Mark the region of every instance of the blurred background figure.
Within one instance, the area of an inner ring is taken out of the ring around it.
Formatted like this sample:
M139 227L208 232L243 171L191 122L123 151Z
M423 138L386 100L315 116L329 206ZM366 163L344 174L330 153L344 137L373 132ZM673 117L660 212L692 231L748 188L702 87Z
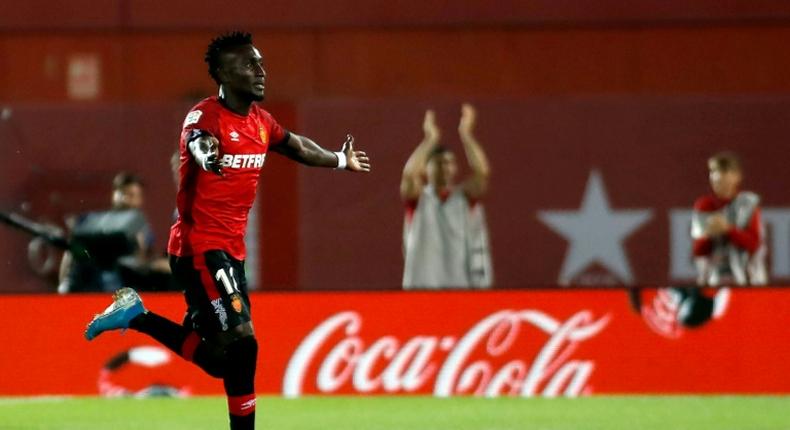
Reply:
M111 210L85 213L67 219L67 225L71 232L71 249L64 252L60 270L58 293L81 292L114 291L130 283L147 290L169 289L169 268L164 257L157 257L154 253L154 235L142 210L144 203L144 184L136 175L126 172L120 172L114 178L112 183Z
M136 176L127 172L119 172L113 179L113 191L111 201L112 210L118 210L135 209L142 210L144 203L144 193L142 181Z
M485 214L481 200L487 192L490 168L486 155L473 133L476 120L476 110L469 104L464 104L458 129L471 172L468 178L456 184L458 169L455 153L446 146L440 144L441 133L432 110L426 111L423 124L424 138L409 158L403 170L400 189L401 197L406 206L403 237L404 261L403 289L452 287L459 288L490 288L493 280L491 257Z
M691 233L693 241L693 253L698 274L697 281L699 285L714 286L730 283L741 285L763 285L767 283L767 274L765 262L766 254L763 225L760 210L760 197L757 193L740 190L743 175L740 159L732 152L721 152L712 156L708 161L710 183L713 193L700 197L694 204Z

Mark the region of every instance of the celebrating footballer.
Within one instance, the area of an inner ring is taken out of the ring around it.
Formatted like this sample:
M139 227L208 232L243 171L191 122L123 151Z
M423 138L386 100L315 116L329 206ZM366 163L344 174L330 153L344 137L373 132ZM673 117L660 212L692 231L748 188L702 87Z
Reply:
M183 124L180 141L179 184L177 198L178 217L171 229L168 250L172 272L185 294L187 311L183 324L178 324L146 309L137 293L128 287L115 292L112 304L90 322L85 333L86 339L91 340L105 331L129 328L147 334L187 360L193 362L211 376L222 379L227 397L231 430L247 430L255 428L255 376L258 346L250 315L250 303L244 270L245 250L244 238L249 211L253 204L262 167L270 150L306 165L331 168L355 172L370 172L370 161L365 152L355 150L353 137L348 135L339 152L328 151L308 138L286 130L267 112L255 103L264 100L266 79L263 57L247 33L234 32L217 37L209 44L205 57L209 74L218 86L218 95L204 99L189 111Z

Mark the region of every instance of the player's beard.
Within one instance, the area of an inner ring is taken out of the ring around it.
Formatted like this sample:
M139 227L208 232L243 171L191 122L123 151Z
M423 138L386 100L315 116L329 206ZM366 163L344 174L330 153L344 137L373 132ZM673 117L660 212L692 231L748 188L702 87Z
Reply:
M265 98L265 92L260 94L257 94L253 92L249 92L249 97L250 101L255 102L262 102Z

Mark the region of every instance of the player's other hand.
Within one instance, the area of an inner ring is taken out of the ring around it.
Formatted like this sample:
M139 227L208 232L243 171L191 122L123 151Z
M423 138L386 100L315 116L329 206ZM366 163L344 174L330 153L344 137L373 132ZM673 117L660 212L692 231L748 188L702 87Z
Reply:
M219 140L212 136L203 136L194 142L197 146L193 151L196 160L203 170L215 173L220 176L222 176L222 168L219 156Z
M341 150L346 156L347 160L346 169L357 172L370 172L371 168L370 161L368 157L364 151L355 151L353 147L354 139L352 135L348 134Z
M461 135L472 135L476 122L476 110L472 105L468 103L463 103L461 111L461 116L458 129Z
M426 141L433 144L438 143L441 133L436 121L435 115L434 111L429 109L425 113L423 124L423 129Z

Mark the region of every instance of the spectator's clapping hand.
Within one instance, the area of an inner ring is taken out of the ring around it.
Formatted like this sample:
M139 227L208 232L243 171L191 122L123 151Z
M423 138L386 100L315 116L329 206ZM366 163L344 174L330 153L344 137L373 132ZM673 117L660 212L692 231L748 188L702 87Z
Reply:
M474 130L476 122L476 111L474 107L468 103L462 104L462 111L458 129L460 136L471 136Z
M434 111L430 109L426 111L423 124L423 129L425 136L425 140L430 143L435 144L439 142L440 136L440 130L437 124Z

